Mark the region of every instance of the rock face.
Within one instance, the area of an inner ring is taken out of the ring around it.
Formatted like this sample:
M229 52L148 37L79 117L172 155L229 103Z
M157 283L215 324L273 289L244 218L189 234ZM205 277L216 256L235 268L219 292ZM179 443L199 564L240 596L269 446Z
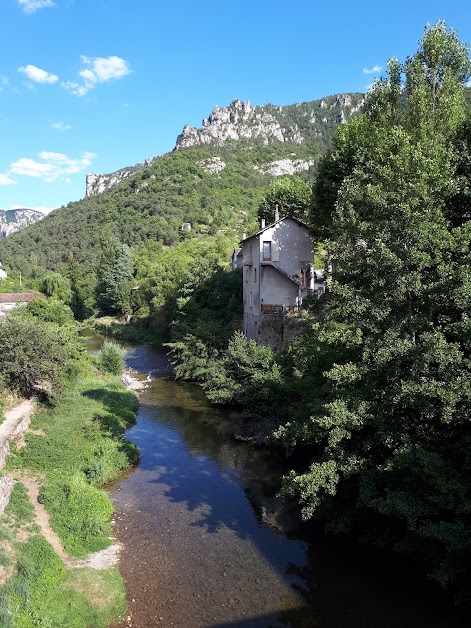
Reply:
M0 209L0 237L5 237L24 228L36 222L44 217L42 213L38 211L30 209L26 209L4 210Z
M200 167L207 172L211 174L218 174L226 167L226 163L216 156L216 157L209 158L201 161L197 162Z
M151 165L155 158L150 157L145 159L144 163L139 163L134 166L124 168L110 174L102 174L88 173L86 176L86 196L88 197L97 195L109 189L125 180L127 178L132 176L141 170Z
M201 129L186 125L177 139L175 150L208 144L221 146L230 141L251 141L265 145L288 142L301 145L316 137L320 137L322 124L331 123L336 125L345 121L362 106L363 94L340 94L309 103L300 103L284 107L276 107L272 105L260 106L252 106L249 101L245 102L236 99L226 108L215 107L208 118L203 119ZM321 122L316 120L316 113L320 107L325 113Z
M176 149L186 148L200 144L209 144L222 145L229 140L245 140L258 139L264 144L269 144L273 138L281 142L285 140L281 126L277 119L270 113L259 107L252 107L249 101L245 102L234 100L228 108L221 108L216 105L208 118L203 119L201 130L186 125L177 139Z
M275 177L285 175L293 175L303 171L307 171L315 162L312 160L306 160L285 158L268 163L262 166L254 166L254 168Z

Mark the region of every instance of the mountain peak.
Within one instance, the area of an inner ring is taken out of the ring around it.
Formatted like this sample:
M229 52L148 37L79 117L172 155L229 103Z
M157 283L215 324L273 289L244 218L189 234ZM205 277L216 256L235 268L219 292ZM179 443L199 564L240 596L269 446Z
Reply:
M289 142L300 145L322 136L327 126L336 125L344 122L362 106L364 94L339 94L320 100L281 107L272 105L254 106L248 101L233 100L228 107L215 106L209 116L203 119L201 128L185 125L181 134L177 137L175 150L208 144L219 146L231 141L250 141L265 145ZM323 115L319 117L319 108L323 109Z

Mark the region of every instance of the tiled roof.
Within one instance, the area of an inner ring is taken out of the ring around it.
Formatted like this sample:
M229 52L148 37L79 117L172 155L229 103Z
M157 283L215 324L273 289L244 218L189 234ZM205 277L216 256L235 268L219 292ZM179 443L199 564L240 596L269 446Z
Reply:
M0 293L0 303L13 303L28 302L33 300L41 296L39 293Z

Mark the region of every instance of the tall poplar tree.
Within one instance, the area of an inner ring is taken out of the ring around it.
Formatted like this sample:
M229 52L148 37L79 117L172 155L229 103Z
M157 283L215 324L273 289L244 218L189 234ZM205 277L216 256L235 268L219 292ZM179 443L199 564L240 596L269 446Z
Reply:
M345 530L356 524L367 530L370 539L405 553L416 553L433 563L433 576L445 584L460 574L471 574L471 331L470 230L469 214L461 210L461 220L450 220L466 177L465 159L458 152L467 114L463 91L470 70L469 49L441 21L431 27L427 25L417 53L402 64L391 58L386 76L376 83L365 103L363 115L341 128L333 153L324 161L315 194L337 269L331 280L331 299L323 322L315 324L308 338L305 377L317 372L319 398L312 402L310 415L287 424L277 435L291 446L309 446L314 453L311 465L304 473L294 472L285 481L285 491L300 498L306 519L319 514L330 519L330 529Z

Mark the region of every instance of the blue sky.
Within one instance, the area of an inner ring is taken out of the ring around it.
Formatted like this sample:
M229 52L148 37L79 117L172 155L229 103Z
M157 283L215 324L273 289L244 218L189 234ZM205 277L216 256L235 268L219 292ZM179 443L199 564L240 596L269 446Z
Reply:
M268 103L283 105L312 100L339 92L364 91L394 54L401 60L415 51L425 25L443 17L465 43L471 43L471 4L468 0L443 2L427 1L385 3L301 0L254 0L250 3L142 0L0 0L0 209L19 207L54 208L84 197L86 172L109 173L171 150L184 125L199 126L215 105L227 106L235 97L259 106Z

